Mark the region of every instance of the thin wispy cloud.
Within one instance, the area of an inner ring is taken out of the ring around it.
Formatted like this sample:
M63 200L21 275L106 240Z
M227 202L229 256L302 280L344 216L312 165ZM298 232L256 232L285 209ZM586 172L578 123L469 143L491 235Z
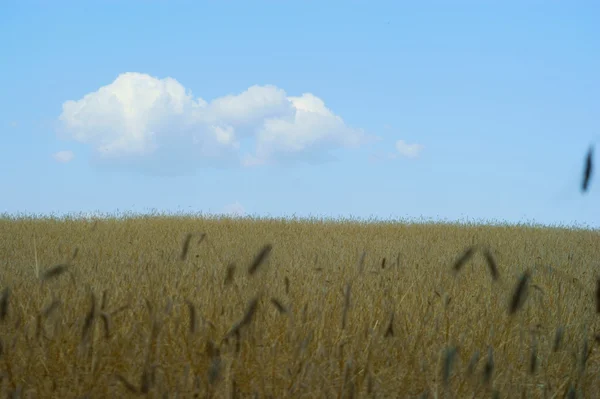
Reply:
M65 150L63 151L59 151L53 154L52 156L55 161L61 163L66 163L71 162L74 158L75 154L71 151Z
M400 156L408 158L416 158L420 155L424 148L424 146L420 144L409 144L402 140L398 140L395 145L397 151Z
M232 165L255 166L287 159L290 155L301 160L303 156L340 148L356 147L366 142L367 137L362 130L349 127L342 118L330 110L322 99L310 93L305 93L298 96L288 96L284 90L273 85L253 86L239 94L222 96L209 102L192 96L191 91L171 77L160 79L141 73L125 73L118 76L114 82L84 96L80 99L65 101L60 118L60 136L92 146L97 158L103 162L136 161L174 165L181 163L182 167L195 164L228 163ZM242 148L243 139L251 143L249 148Z
M370 162L377 162L390 161L395 160L399 158L406 158L413 159L418 158L421 153L424 149L423 145L415 143L410 145L403 140L397 140L394 146L394 151L385 151L373 152L369 157Z

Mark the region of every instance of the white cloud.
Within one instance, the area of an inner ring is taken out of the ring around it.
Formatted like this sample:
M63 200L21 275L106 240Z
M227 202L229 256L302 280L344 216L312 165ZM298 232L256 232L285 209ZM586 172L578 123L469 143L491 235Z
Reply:
M307 92L299 97L287 97L295 111L292 117L285 118L267 118L258 132L256 159L261 160L266 160L281 154L296 154L307 150L316 149L322 146L331 147L354 147L363 142L365 137L361 131L347 127L341 117L334 114L327 108L321 99Z
M414 158L418 157L424 148L424 146L420 144L409 144L402 140L398 140L396 143L396 149L400 155L409 158Z
M206 120L212 123L218 123L226 120L229 125L237 127L244 126L256 127L263 123L264 119L271 118L286 117L293 116L294 112L284 90L278 88L272 85L260 86L256 85L249 88L245 91L237 95L229 95L215 99L210 103L206 116Z
M228 205L224 207L223 212L223 213L227 215L240 217L245 215L246 213L245 209L240 203L236 201L237 202Z
M288 97L284 90L271 85L251 87L239 94L220 97L210 102L196 98L173 78L159 79L142 73L123 73L110 85L104 86L76 101L65 101L60 117L62 136L90 145L100 160L141 160L150 162L191 163L229 161L240 162L244 165L256 165L284 159L292 152L301 159L303 153L325 152L331 149L358 146L367 137L359 130L348 127L341 118L328 109L321 99L309 93L296 97ZM255 147L255 153L249 153L250 148L241 148L242 139L248 139Z
M71 151L66 150L64 151L59 151L55 153L52 155L55 161L62 163L67 163L73 160L74 158L74 153Z

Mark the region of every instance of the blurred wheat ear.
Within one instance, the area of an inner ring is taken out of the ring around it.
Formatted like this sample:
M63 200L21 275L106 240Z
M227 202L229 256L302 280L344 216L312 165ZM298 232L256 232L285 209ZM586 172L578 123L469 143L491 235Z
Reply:
M587 192L589 188L592 175L593 171L593 155L594 147L590 145L585 161L583 176L582 186L581 188L583 193Z

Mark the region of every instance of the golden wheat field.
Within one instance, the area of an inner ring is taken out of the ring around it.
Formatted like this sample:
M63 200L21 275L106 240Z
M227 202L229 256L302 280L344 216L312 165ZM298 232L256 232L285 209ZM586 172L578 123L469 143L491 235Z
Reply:
M369 223L159 216L97 219L0 219L0 251L2 296L0 300L0 369L2 397L61 398L145 397L155 398L188 397L347 398L351 397L416 398L525 397L529 398L600 397L600 316L597 312L597 275L600 264L600 232L551 228L430 224Z

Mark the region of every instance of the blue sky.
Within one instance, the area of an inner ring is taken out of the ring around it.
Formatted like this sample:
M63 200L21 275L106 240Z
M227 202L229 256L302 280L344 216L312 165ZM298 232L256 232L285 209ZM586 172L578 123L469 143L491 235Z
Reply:
M583 224L600 227L600 182L592 181L591 191L583 196L579 190L585 151L600 135L600 46L599 3L590 1L195 1L3 1L0 7L0 177L3 181L0 212L47 214L53 213L134 211L235 212L267 216L308 216L493 220L513 223L531 221L547 224Z

